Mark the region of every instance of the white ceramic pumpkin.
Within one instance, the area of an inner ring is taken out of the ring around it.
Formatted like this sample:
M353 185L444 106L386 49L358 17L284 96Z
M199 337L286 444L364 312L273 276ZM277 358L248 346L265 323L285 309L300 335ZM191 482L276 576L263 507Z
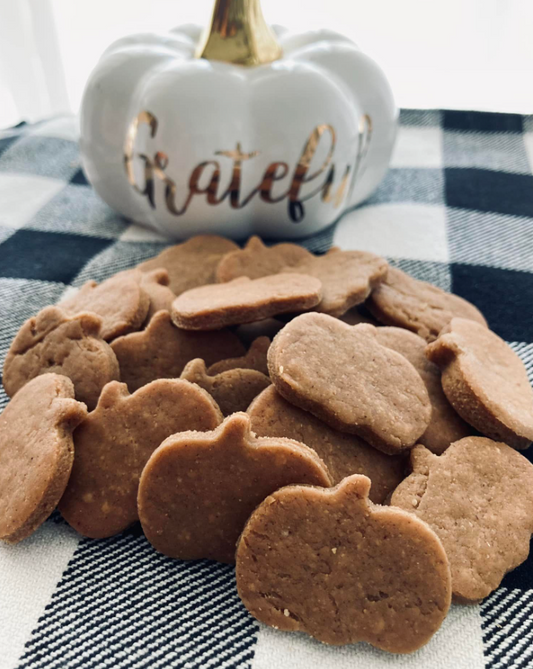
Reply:
M84 168L92 185L106 202L123 215L175 239L209 231L239 239L255 233L267 238L296 238L312 234L334 222L344 210L364 200L375 189L387 170L395 138L397 113L390 87L381 69L350 40L328 30L291 34L278 27L271 29L263 22L258 0L216 0L212 24L203 39L198 26L183 26L165 35L143 34L120 39L103 54L86 87L81 112L81 149Z

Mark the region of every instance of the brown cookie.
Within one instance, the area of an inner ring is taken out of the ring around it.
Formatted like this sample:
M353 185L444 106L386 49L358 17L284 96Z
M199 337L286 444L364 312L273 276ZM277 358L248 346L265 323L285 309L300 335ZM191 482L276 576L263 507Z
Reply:
M475 322L455 317L435 342L426 348L427 357L442 369L442 387L451 404L461 417L483 434L519 449L527 448L533 440L533 392L523 363L510 347L494 333Z
M144 272L162 268L167 270L170 280L169 286L175 295L179 295L184 292L193 288L216 282L215 271L222 257L226 254L239 248L235 243L227 239L213 235L200 235L191 238L183 243L166 248L159 255L140 264L137 268Z
M67 484L71 470L74 453L72 431L87 414L86 408L82 403L75 401L73 384L67 377L54 374L44 374L28 382L15 396L0 415L0 539L10 543L17 543L31 534L44 522L56 506Z
M238 593L249 612L262 622L282 630L304 632L324 643L340 645L364 641L389 652L410 653L427 643L443 622L450 605L451 586L450 571L445 552L437 536L426 524L409 514L394 508L375 506L368 499L370 480L354 474L332 489L297 486L289 486L272 494L253 513L241 535L236 554L236 573Z
M76 294L61 301L58 306L69 315L75 315L82 312L93 312L102 318L102 324L101 335L104 340L110 341L117 337L140 329L147 316L150 300L148 295L141 285L142 273L137 270L129 270L118 273L98 285L95 281L87 281Z
M107 382L120 378L117 360L110 346L99 337L101 318L93 313L81 313L74 316L68 316L58 307L48 306L24 323L12 343L4 363L3 374L3 382L7 395L11 397L25 384L36 376L47 373L55 373L63 375L71 379L74 385L76 399L86 404L90 410L96 406L101 390Z
M533 530L533 465L524 457L508 446L485 438L472 436L453 443L442 456L435 456L422 446L418 446L411 452L412 474L402 482L392 496L391 504L407 510L429 524L442 541L450 563L454 599L464 602L476 602L487 596L498 587L504 575L519 565L528 557L530 541Z
M144 466L153 452L169 435L186 430L211 430L222 422L222 415L211 397L202 389L185 381L176 379L159 379L130 395L125 385L115 382L108 384L104 389L97 407L76 430L74 435L75 457L70 480L58 508L68 523L83 535L94 538L109 537L122 531L138 519L136 501L139 478Z
M258 337L268 337L271 341L277 333L284 327L285 323L280 320L271 318L240 325L235 329L235 333L246 346L250 346Z
M139 514L146 537L157 550L171 557L185 559L213 559L233 564L237 540L251 512L262 500L278 488L293 483L302 483L325 486L331 483L327 470L315 452L300 443L285 439L257 438L250 430L249 417L241 412L227 418L221 426L207 434L191 432L176 434L169 438L154 452L142 473L138 498Z
M364 302L371 292L383 279L387 273L388 263L382 258L372 253L361 251L344 251L333 249L322 256L312 257L300 263L291 269L283 270L281 272L298 272L315 277L322 282L322 299L320 303L315 309L320 312L339 317L354 306Z
M430 421L431 407L425 385L417 372L404 356L380 344L361 326L350 327L341 321L325 314L309 313L297 317L280 331L269 348L268 357L270 377L279 393L291 403L312 413L335 429L355 434L385 453L393 454L412 446L425 431Z
M142 288L147 294L149 298L149 308L145 320L147 324L157 312L163 310L170 311L172 303L176 296L169 287L169 276L167 270L163 269L157 269L150 272L141 273L141 279L140 284Z
M420 375L426 386L431 404L432 410L430 423L424 434L418 439L419 443L425 446L435 454L440 454L452 443L473 433L473 429L460 417L447 400L441 385L441 374L439 368L433 363L428 360L425 354L426 342L419 336L407 330L394 327L382 327L376 328L369 325L364 325L365 330L375 338L377 342L400 353L410 362Z
M364 474L372 481L370 500L376 503L382 503L404 478L405 456L392 456L384 454L353 435L343 433L333 429L312 415L285 401L272 385L257 396L247 410L250 417L252 431L259 436L282 437L296 440L315 450L328 469L334 485L353 474Z
M338 318L349 325L369 324L371 325L378 326L382 325L376 319L372 317L370 313L360 306L361 307L355 307L351 309L344 314Z
M128 335L115 340L112 344L112 348L116 355L120 368L122 381L126 383L131 393L157 378L176 378L180 376L185 366L190 360L200 357L210 365L220 360L245 354L245 350L238 337L228 330L222 330L215 332L188 332L174 326L167 311L161 311L155 314L144 331Z
M249 349L245 355L237 358L233 358L220 361L211 365L207 371L211 375L218 374L222 372L234 369L250 369L259 371L268 376L267 354L271 341L268 337L261 336L254 340Z
M476 307L459 296L449 293L437 287L425 282L417 280L398 269L390 267L387 276L372 293L366 305L372 314L383 324L401 327L415 332L429 342L433 341L454 316L473 320L486 326L487 324L483 316Z
M251 369L231 369L212 375L207 372L205 362L201 359L196 359L189 362L181 374L181 378L198 385L209 393L218 405L224 416L241 411L245 411L255 397L271 384L270 379L259 371Z
M191 330L210 330L219 329L225 326L253 322L283 313L306 310L317 305L321 298L321 282L316 278L301 274L285 274L269 276L253 280L242 277L226 283L201 287L185 292L174 301L171 312L172 318L178 327Z
M224 256L217 267L216 274L218 282L227 282L239 277L245 276L251 279L255 279L275 274L287 267L292 267L303 261L314 258L313 254L299 245L287 243L278 244L268 248L259 237L253 236L248 241L244 249L231 252Z

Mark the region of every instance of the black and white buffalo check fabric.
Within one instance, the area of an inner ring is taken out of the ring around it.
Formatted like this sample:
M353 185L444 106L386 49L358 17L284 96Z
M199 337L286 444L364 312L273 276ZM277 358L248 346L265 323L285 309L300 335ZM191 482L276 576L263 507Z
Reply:
M152 550L137 527L109 540L96 541L80 538L56 513L32 538L15 547L0 546L0 669L24 668L167 669L173 668L328 669L374 669L390 667L425 669L500 669L533 667L533 557L504 579L501 587L481 605L454 606L441 629L427 646L411 656L389 656L364 644L342 648L325 647L301 635L281 633L255 623L237 599L232 568L211 562L181 562L163 557ZM485 313L492 328L520 354L533 377L533 117L486 113L446 111L402 111L398 140L390 171L378 190L364 205L346 214L334 227L303 243L313 251L324 251L331 245L377 252L416 277L453 291L476 304ZM110 210L89 187L80 168L75 120L60 118L32 126L24 125L0 134L0 363L20 325L30 316L88 279L102 280L159 252L168 243L153 232L128 223ZM0 409L8 400L1 394Z

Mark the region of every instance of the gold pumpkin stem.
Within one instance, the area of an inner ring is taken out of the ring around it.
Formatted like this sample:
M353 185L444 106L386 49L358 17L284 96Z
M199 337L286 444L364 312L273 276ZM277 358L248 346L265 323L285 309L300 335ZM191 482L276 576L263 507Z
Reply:
M264 19L261 9L260 0L215 0L212 19L204 37L197 50L196 57L248 66L253 66L268 63L281 58L282 50L275 35Z

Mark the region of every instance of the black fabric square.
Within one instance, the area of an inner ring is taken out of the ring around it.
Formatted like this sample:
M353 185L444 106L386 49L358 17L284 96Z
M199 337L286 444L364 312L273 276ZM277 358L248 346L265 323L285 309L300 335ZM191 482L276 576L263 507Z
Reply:
M5 241L0 247L0 277L32 279L69 284L91 258L109 246L114 241L93 237L83 237L75 235L25 230L19 230Z
M445 110L442 114L444 130L474 131L483 132L508 132L521 133L523 130L523 117L518 114L505 114L489 112Z
M502 582L501 586L511 589L519 589L523 591L528 590L533 590L533 539L530 545L529 558L516 569L505 576ZM523 453L526 455L527 451Z
M88 182L82 169L80 168L74 175L71 180L70 183L78 185L89 186L89 182Z
M0 139L0 156L8 149L10 145L14 143L18 138L18 136L13 136L9 137L6 137L2 139Z
M533 217L533 175L515 174L498 171L479 169L445 168L445 192L446 204L451 207L506 214L514 216Z
M531 306L533 302L533 273L475 265L457 264L451 264L452 291L471 302L480 309L488 321L490 328L506 341L523 342L529 343L533 342L533 310Z

